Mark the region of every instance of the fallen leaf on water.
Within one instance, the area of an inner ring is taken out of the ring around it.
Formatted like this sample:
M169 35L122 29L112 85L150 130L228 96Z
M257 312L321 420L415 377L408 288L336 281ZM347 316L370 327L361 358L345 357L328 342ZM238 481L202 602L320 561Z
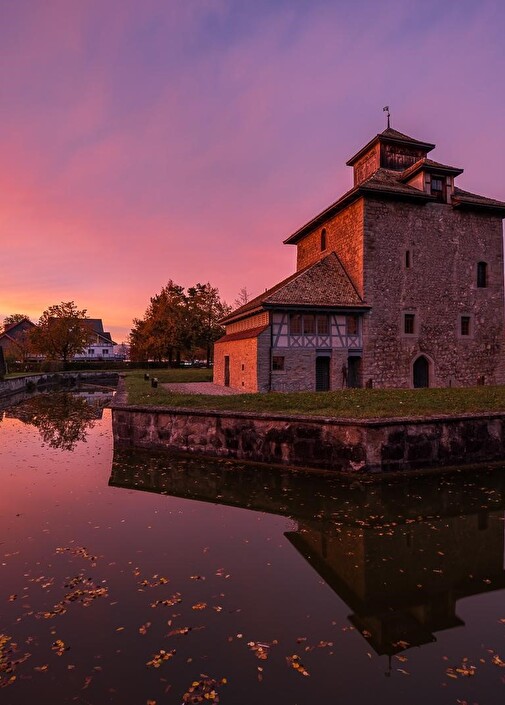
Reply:
M55 651L56 655L61 657L64 653L65 651L69 649L61 639L57 639L52 645L51 647L53 651Z
M183 635L185 635L190 632L192 628L190 627L185 627L170 631L167 636Z
M291 656L286 657L287 664L297 671L300 675L305 676L310 676L310 674L303 665L299 656L295 654Z
M184 694L182 698L183 704L188 703L195 705L206 701L214 703L220 703L219 694L217 688L227 683L227 679L223 677L220 681L203 674L200 675L201 680L197 681L195 680Z
M164 650L160 650L158 653L154 654L152 659L146 663L146 666L149 667L159 668L162 664L164 662L172 659L176 652L176 650L174 649L168 652Z

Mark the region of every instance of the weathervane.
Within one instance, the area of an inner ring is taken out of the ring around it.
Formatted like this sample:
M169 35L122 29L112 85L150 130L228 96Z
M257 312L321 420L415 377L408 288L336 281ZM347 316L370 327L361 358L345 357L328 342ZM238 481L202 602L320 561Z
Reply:
M387 114L387 128L390 128L390 113L389 106L385 106L384 108L383 106L383 112L386 112Z

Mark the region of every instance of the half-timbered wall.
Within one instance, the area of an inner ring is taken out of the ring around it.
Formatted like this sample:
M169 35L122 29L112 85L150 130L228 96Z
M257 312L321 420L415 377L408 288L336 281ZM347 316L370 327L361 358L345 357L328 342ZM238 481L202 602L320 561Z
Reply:
M302 332L294 335L290 329L291 312L275 312L272 316L272 348L284 348L301 349L299 348L318 349L360 350L362 346L362 341L360 317L356 317L357 325L355 332L351 332L351 328L349 324L349 317L345 315L329 314L329 325L328 334L322 335L317 333L309 334Z

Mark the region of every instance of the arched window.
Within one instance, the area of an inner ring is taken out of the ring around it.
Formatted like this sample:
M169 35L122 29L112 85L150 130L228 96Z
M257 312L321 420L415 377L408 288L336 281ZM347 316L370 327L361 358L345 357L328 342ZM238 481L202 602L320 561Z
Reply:
M321 231L320 242L320 247L321 251L322 251L326 250L327 246L326 228Z
M487 263L482 261L477 263L477 288L483 288L487 287L488 280Z

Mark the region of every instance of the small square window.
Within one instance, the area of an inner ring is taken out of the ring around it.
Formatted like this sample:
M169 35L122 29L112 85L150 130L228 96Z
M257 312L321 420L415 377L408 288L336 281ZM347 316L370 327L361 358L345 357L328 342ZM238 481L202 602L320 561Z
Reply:
M284 371L285 367L285 357L283 356L273 356L272 359L272 370L275 371Z
M415 332L415 314L410 314L406 313L404 316L404 335L413 335Z

